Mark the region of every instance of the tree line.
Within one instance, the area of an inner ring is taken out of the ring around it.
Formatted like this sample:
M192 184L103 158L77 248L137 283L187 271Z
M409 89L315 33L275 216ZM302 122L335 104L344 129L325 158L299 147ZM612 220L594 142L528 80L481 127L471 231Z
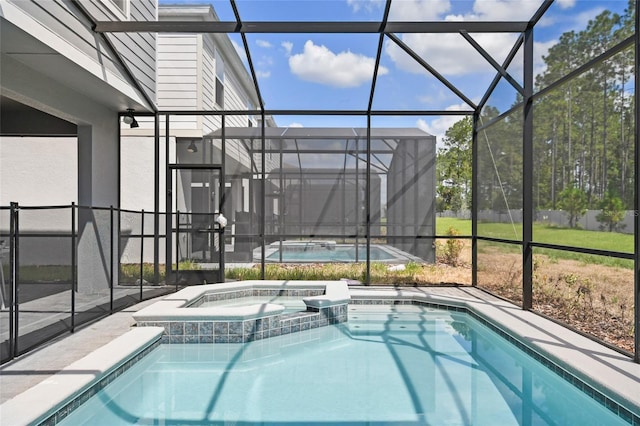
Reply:
M602 225L610 230L615 230L619 214L614 212L633 208L634 192L634 134L635 118L634 99L634 45L629 47L590 68L576 77L535 99L533 112L534 128L533 134L534 156L533 202L536 210L559 209L570 211L569 220L572 227L587 209L603 210ZM504 211L522 208L522 108L515 108L512 113L478 133L478 210ZM565 32L543 58L546 69L534 79L536 92L547 87L634 34L635 1L629 0L627 8L621 15L605 10L589 22L584 30ZM458 211L470 207L471 175L471 117L466 117L448 129L438 154L437 209ZM487 106L482 110L481 119L486 123L500 114L496 108ZM522 99L518 96L513 103L514 108Z

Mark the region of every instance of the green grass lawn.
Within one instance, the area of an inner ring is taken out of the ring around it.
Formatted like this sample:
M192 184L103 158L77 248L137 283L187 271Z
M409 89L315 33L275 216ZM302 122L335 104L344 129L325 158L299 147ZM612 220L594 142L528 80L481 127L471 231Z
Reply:
M634 253L634 236L630 234L625 234L614 232L591 231L558 227L545 224L535 223L533 227L533 242L545 243L626 253ZM554 259L571 259L591 263L604 264L613 266L632 267L632 262L628 260L589 255L578 253L537 248L534 253L544 254ZM478 223L478 235L489 237L521 241L522 231L522 224L515 224L515 231L513 225L505 223ZM449 227L455 227L461 235L471 235L471 220L437 217L436 222L437 236L445 236ZM506 251L512 252L521 250L518 246L508 247L504 244L498 244Z

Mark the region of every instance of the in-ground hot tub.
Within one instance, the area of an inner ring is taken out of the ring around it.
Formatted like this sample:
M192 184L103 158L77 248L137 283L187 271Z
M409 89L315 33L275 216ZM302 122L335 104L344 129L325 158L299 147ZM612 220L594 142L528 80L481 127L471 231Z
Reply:
M347 307L350 297L346 281L273 281L245 281L188 287L155 303L133 315L139 327L156 326L164 328L162 343L240 343L292 333L347 321ZM277 302L281 297L302 299L301 311L292 311ZM261 298L257 303L255 298ZM230 303L222 304L226 300Z

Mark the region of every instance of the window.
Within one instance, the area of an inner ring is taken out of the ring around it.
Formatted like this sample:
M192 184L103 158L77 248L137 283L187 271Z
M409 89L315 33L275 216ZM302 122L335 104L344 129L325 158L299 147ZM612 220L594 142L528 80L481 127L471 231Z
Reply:
M216 48L215 55L215 72L216 76L215 91L215 96L216 104L223 108L224 108L224 61L218 50Z
M252 102L249 99L246 103L246 106L248 111L252 111L254 110L254 106ZM254 117L250 116L248 118L248 127L253 127L253 118Z
M224 86L222 82L216 76L215 96L216 100L216 104L220 106L222 108L224 108Z

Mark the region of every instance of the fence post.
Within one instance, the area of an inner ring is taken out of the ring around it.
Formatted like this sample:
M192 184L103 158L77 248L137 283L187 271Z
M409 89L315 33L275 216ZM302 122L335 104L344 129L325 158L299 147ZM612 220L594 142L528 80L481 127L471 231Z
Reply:
M71 294L71 332L74 333L75 323L75 294L77 287L77 239L75 223L76 223L76 206L75 202L71 202L71 244L71 267L72 271Z
M175 276L175 283L176 291L178 291L179 277L179 239L180 231L179 233L180 227L180 213L178 209L176 212L176 225L175 248L175 257L176 261Z
M109 255L110 263L109 275L110 295L110 314L113 314L114 287L114 225L114 217L113 219L114 209L112 204L110 207L110 257Z
M140 257L140 301L144 300L143 299L143 268L144 262L143 258L144 254L144 220L145 212L143 208L141 211L141 234L140 238L141 242Z
M9 257L9 268L10 266L9 277L11 285L9 298L10 314L9 318L10 322L9 327L9 350L10 358L14 358L18 355L17 351L18 347L18 296L19 264L19 238L18 234L19 214L19 205L15 202L10 202L10 231L9 246L10 250Z

